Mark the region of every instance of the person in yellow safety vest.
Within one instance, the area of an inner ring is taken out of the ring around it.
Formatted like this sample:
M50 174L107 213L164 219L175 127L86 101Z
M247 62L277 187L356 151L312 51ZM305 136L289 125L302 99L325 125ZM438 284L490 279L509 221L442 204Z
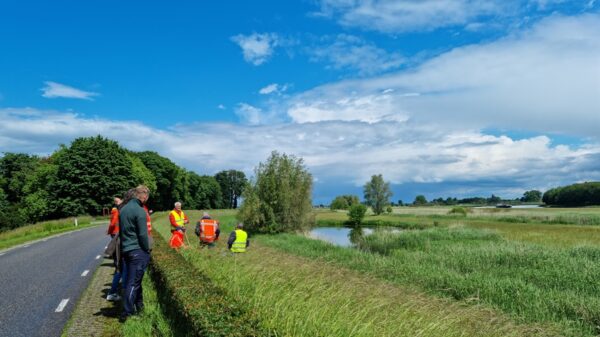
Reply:
M182 246L183 242L184 234L186 230L185 225L189 223L188 217L185 214L181 209L181 203L176 201L174 210L171 211L169 215L172 236L169 243L172 248L178 248Z
M202 247L206 246L209 248L215 247L215 241L219 240L220 232L219 224L218 220L214 219L205 211L202 218L197 222L195 230L195 234L199 237L200 246Z
M243 225L244 224L240 223L236 226L236 230L231 233L228 242L228 247L232 252L237 253L244 253L249 245L248 235L243 229Z

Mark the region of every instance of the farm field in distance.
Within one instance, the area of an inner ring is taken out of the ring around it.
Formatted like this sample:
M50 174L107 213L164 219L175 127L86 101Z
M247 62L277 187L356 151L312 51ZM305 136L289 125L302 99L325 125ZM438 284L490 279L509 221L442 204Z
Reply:
M257 316L262 325L275 335L300 336L395 336L399 335L432 336L595 336L600 333L600 267L597 262L600 257L600 208L551 209L511 209L475 208L465 216L448 214L452 207L399 207L391 215L366 216L365 223L395 224L401 228L412 228L417 223L420 229L405 229L395 232L375 229L373 234L352 238L358 248L338 246L300 234L259 235L251 237L251 246L246 254L232 256L225 250L226 239L236 221L234 211L215 211L213 215L221 221L223 234L216 249L199 250L191 225L187 233L192 248L179 251L188 262ZM340 226L348 218L345 212L316 209L316 222L322 226ZM170 236L166 213L153 216L156 231L166 239ZM201 216L201 211L189 211L191 223Z

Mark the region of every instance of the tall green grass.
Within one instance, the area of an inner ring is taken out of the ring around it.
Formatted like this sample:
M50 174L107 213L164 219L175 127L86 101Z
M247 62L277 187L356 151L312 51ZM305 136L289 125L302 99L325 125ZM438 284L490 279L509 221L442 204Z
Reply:
M210 276L217 284L225 285L228 292L233 295L251 311L257 315L268 329L278 331L281 336L329 336L333 337L423 336L551 336L558 334L540 326L519 326L503 315L475 306L464 307L446 300L427 296L408 288L400 287L330 264L289 255L277 250L267 248L255 243L246 254L227 254L223 249L203 250L190 249L181 251L186 259L203 273Z
M400 285L412 285L430 292L465 302L486 305L500 309L522 322L550 324L557 324L567 336L594 336L600 333L600 266L598 262L600 248L586 247L563 249L507 241L492 233L460 228L433 228L420 231L408 231L398 234L377 232L371 237L366 237L360 245L365 251L336 247L329 244L295 235L266 236L260 238L260 242L290 253L353 269Z

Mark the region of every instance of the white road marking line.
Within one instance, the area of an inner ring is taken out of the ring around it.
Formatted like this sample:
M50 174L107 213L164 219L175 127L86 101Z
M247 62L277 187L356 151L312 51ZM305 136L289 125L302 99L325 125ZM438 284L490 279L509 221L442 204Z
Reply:
M69 300L70 299L63 299L59 304L57 308L56 307L55 312L62 312L63 310L67 304Z
M85 277L89 272L89 270L85 270L81 275L83 277Z
M4 255L6 253L0 253L0 256Z
M95 259L97 260L100 259L101 255L97 255Z

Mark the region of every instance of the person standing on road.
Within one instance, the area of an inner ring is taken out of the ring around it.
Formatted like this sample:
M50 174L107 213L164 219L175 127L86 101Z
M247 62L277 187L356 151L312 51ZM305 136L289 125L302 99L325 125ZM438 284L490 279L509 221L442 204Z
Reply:
M172 248L180 248L183 244L183 239L186 230L185 225L189 223L189 219L181 209L182 205L181 202L176 202L174 205L175 208L170 212L169 217L170 222L171 226L171 231L172 235L169 243Z
M119 235L119 208L122 202L121 198L115 196L114 201L114 206L111 211L111 217L107 233L111 236L112 240L109 246L112 245L111 254L110 254L113 258L115 269L110 289L105 300L112 301L119 301L121 298L118 293L118 286L120 281L124 288L126 277L126 270L121 260L120 252L115 245L119 245L119 241L114 238Z
M231 233L228 242L228 247L231 252L238 253L242 253L246 252L247 247L249 247L249 242L247 233L243 229L243 223L238 223L235 230Z
M112 239L113 238L118 234L119 230L119 212L118 208L122 201L119 197L115 197L114 200L114 206L111 210L111 215L108 229L107 230L107 235L110 235Z
M121 208L119 217L120 227L121 250L128 273L126 282L125 291L124 311L119 319L123 322L131 315L141 312L144 307L142 291L142 280L150 258L150 247L148 238L148 234L146 212L142 206L149 199L149 189L145 186L141 185L135 188L133 197L126 205Z
M202 218L198 221L196 225L195 232L199 239L201 247L208 246L206 247L211 248L215 246L215 241L217 241L220 235L219 223L216 219L212 219L208 213L204 212Z

